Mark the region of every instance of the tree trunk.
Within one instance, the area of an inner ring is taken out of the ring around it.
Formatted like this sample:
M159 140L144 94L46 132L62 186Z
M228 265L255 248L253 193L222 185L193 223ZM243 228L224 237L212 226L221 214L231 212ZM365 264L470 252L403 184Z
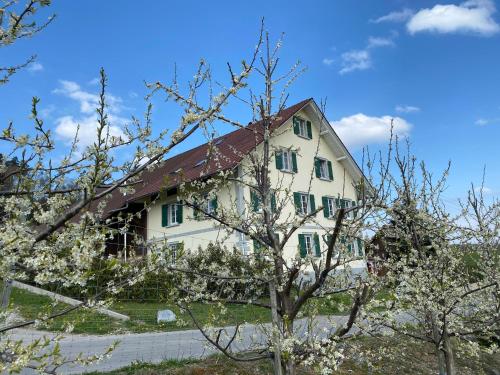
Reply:
M433 339L435 346L436 353L438 365L439 375L446 375L446 363L445 356L443 352L440 347L441 339L439 330L436 324L436 320L432 313L429 317L432 330Z
M279 334L280 328L280 320L278 315L277 308L276 288L274 280L270 280L269 284L270 300L271 304L272 322L273 348L274 346L274 375L282 375L281 347Z
M288 375L296 375L296 366L295 361L291 355L290 355L285 364L285 374ZM287 338L292 338L293 336L293 321L288 321L287 319L284 323L284 337Z
M449 375L454 375L457 373L456 372L453 349L451 340L447 333L445 332L443 339L444 349L444 353L446 365L446 374Z
M436 356L437 356L438 366L439 375L446 375L446 363L445 356L442 350L440 349L439 344L435 344Z

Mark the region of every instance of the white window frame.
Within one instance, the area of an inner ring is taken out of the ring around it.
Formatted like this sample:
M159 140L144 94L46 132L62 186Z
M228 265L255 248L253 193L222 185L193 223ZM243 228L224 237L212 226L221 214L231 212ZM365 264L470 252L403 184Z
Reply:
M306 215L310 213L311 212L310 195L305 193L299 193L300 195L300 212L302 215ZM306 211L304 211L304 202L306 205ZM304 200L305 197L305 202Z
M329 214L330 212L329 218L333 218L337 209L336 205L335 198L331 197L326 197L327 199Z
M282 171L292 172L293 171L292 154L291 150L289 149L282 149L281 151L282 165Z
M314 243L313 234L311 233L304 233L304 244L306 252L306 254L311 256L314 255Z
M167 226L172 226L179 225L177 214L177 207L178 203L170 203L172 204L167 204ZM175 217L175 221L171 220Z
M321 179L330 180L329 172L328 167L328 160L321 158L318 157L317 159L319 160L320 164L320 177Z

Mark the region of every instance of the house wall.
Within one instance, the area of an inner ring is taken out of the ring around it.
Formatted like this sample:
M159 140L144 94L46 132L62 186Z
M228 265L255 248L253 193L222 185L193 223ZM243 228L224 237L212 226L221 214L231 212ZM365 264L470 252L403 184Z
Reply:
M293 117L284 123L278 131L279 135L271 137L271 147L280 147L291 148L297 151L297 173L289 173L276 170L274 155L272 156L270 167L272 185L289 188L290 193L295 192L307 192L311 181L310 194L314 194L316 207L322 206L322 196L341 197L354 201L358 200L353 178L348 172L344 165L345 161L336 160L343 155L343 150L333 145L330 136L320 136L319 121L310 106L295 115L312 122L312 139L304 139L293 133ZM151 240L167 238L168 242L183 242L185 249L195 250L206 245L211 241L222 240L227 247L238 246L244 252L253 252L253 244L251 240L241 243L242 239L238 233L228 233L217 225L211 220L193 220L193 209L184 206L184 216L182 224L171 227L162 227L161 214L161 206L166 203L174 202L177 197L171 197L154 205L148 215L148 228L147 239ZM246 210L251 209L250 189L246 187L240 187L233 184L218 192L219 207L240 207ZM334 220L325 218L322 212L318 212L316 219L318 224L311 223L304 226L291 237L285 249L285 257L292 258L299 255L298 246L298 234L305 233L318 233L321 239L324 231L321 227L330 228L334 226ZM314 158L318 149L317 156L332 161L333 181L325 181L316 177L314 171ZM289 203L281 213L280 217L285 218L293 217L295 213L295 208L293 204L293 197L289 197ZM240 167L241 171L245 171L249 164L249 160L244 160ZM281 192L277 198L278 202L284 198ZM321 241L321 246L326 249L326 245ZM359 262L356 266L362 266L363 262ZM263 148L260 144L257 152Z

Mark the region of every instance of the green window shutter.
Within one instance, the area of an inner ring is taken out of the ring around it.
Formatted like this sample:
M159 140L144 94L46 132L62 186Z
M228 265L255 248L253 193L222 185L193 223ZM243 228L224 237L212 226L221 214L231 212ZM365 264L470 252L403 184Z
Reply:
M332 163L331 161L327 161L327 162L329 177L330 180L333 180L333 172Z
M251 191L251 202L253 211L256 212L259 210L260 202L259 197L258 197L256 192L252 190Z
M310 208L311 208L311 212L314 212L316 209L315 203L315 199L313 194L310 194L309 198Z
M340 198L336 198L335 200L336 206L338 209L341 208L341 202Z
M352 214L352 215L355 219L357 215L357 209L353 211ZM357 205L356 201L352 201L351 204L352 202L352 207L356 207Z
M320 178L321 176L321 163L320 159L316 158L314 160L315 174L317 178Z
M263 246L262 245L260 242L254 239L253 240L254 254L258 256L260 256L260 254L262 251Z
M294 198L294 202L296 210L296 212L300 212L301 208L300 193L294 192L293 194Z
M300 256L301 258L305 258L307 255L306 247L305 243L305 239L303 234L299 234L298 236L299 242L299 246Z
M292 158L292 170L295 174L296 173L298 172L297 163L297 159L296 152L292 152L291 154Z
M346 239L345 236L341 236L340 241L343 245L344 244L346 243Z
M307 130L307 134L309 139L312 139L312 128L311 123L312 122L308 121L306 123Z
M211 204L213 208L214 214L217 213L218 206L218 202L217 197L214 197L211 202Z
M162 205L162 227L164 227L168 226L168 205L164 204L166 205Z
M313 236L314 240L315 255L316 257L320 257L321 255L320 243L319 238L319 236L316 232Z
M271 211L274 212L276 211L276 195L274 191L271 196Z
M293 119L293 124L294 134L298 135L300 131L299 130L299 122L298 118L294 116Z
M347 247L347 251L349 255L352 255L352 248L353 243L350 241L349 243L348 241Z
M177 203L176 205L177 215L177 221L179 224L183 222L183 205L181 203Z
M282 170L283 168L283 164L282 155L283 155L282 151L276 151L275 154L275 159L276 167L278 170Z
M361 238L358 237L357 239L358 247L358 252L361 257L364 253L363 248L363 243L361 239Z
M323 196L322 199L323 210L324 216L325 218L329 218L331 214L329 210L328 199L327 197Z

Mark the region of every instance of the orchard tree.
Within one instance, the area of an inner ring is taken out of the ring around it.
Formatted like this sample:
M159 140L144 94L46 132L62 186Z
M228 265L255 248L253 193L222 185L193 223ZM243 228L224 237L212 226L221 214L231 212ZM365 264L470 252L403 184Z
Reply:
M141 215L147 206L141 212L105 220L106 203L115 194L132 193L142 173L158 167L170 152L197 132L206 133L215 121L224 119L223 108L244 87L253 69L261 40L247 63L244 59L237 74L230 65L230 82L207 100L205 111L194 108L185 111L177 125L154 132L151 120L152 105L149 99L143 121L134 117L121 130L120 136L113 136L110 131L111 120L107 113L107 77L101 68L100 85L94 143L83 149L79 148L79 127L70 147L62 147L55 141L52 133L38 113L39 98L33 98L31 111L32 129L28 134L19 133L17 124L9 123L0 135L4 155L0 160L0 206L3 214L0 220L0 273L6 285L2 300L8 302L10 280L28 280L43 286L54 283L67 287L78 286L84 290L94 271L93 264L106 258L105 242L117 234L117 227L126 231L134 215ZM85 364L103 358L111 350L90 357L62 358L58 344L60 337L24 343L12 340L8 336L14 329L44 323L79 308L91 308L103 303L98 299L108 293L117 293L126 285L132 285L143 278L146 272L157 265L147 261L143 267L130 263L115 263L114 272L121 281L111 280L99 294L85 300L79 305L49 313L40 312L36 319L13 321L11 309L2 310L0 330L0 371L17 372L26 366L42 372L55 373L70 360ZM3 45L31 35L44 27L33 23L25 24L26 17L34 13L39 5L49 5L50 1L30 1L22 14L7 13L12 25L3 29L0 35ZM202 85L211 75L210 67L202 60L197 71L194 85ZM6 2L0 17L6 18L6 9L14 2ZM6 79L16 71L15 67L7 70ZM7 162L16 158L15 169Z
M460 202L460 211L453 215L448 211L442 197L444 191L449 168L436 181L422 162L419 166L415 158L408 152L402 154L398 151L395 157L395 167L392 202L386 209L390 220L384 228L382 243L385 239L384 253L374 258L379 280L392 297L382 304L378 301L373 301L366 317L371 329L381 326L385 333L394 333L406 336L408 340L425 342L434 345L440 375L453 375L457 373L455 362L456 352L480 354L481 350L496 351L500 329L500 283L499 274L500 228L500 205L496 198L487 204L481 189L470 189L466 202Z

